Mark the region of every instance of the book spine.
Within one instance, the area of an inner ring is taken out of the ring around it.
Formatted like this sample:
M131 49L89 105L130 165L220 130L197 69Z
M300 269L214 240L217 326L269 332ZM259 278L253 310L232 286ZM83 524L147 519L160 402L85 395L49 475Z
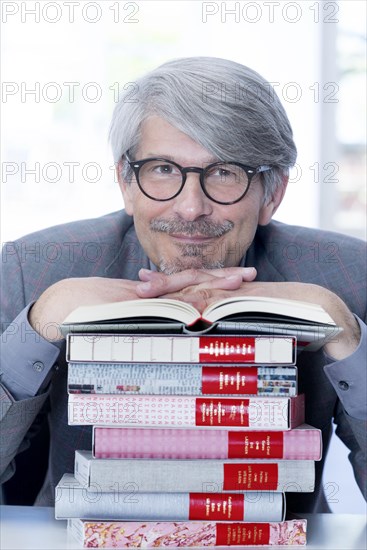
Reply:
M95 362L177 363L237 363L244 364L248 363L267 364L294 364L296 345L296 339L291 337L267 336L256 337L248 336L185 336L129 336L121 334L108 335L98 334L69 334L68 339L67 357L68 361Z
M307 523L305 519L280 522L266 522L262 523L246 522L229 522L225 523L213 522L98 522L75 520L68 520L68 532L78 540L83 547L104 548L146 548L175 547L190 547L239 546L243 547L250 546L283 545L305 546L307 536Z
M79 518L100 520L107 519L136 521L141 520L150 521L157 520L186 521L190 520L223 521L280 521L284 520L285 503L284 494L279 492L273 493L265 492L254 498L249 495L234 493L142 493L132 490L126 493L93 491L72 487L72 482L70 487L57 488L58 497L55 503L55 512L57 519Z
M68 393L126 394L149 395L204 395L208 394L229 395L271 395L292 396L296 395L297 383L297 370L296 366L284 367L280 366L274 367L236 366L232 365L212 366L193 364L109 363L69 363L68 370Z
M240 461L204 460L179 460L119 459L112 460L106 459L94 459L90 453L75 452L75 477L79 483L87 487L96 487L101 491L109 490L112 486L119 492L124 492L130 483L143 492L216 492L249 491L312 492L314 488L315 467L313 461L258 461L244 460Z
M124 428L102 427L96 426L93 430L93 457L98 458L141 458L170 459L260 459L321 460L321 431L317 429L305 429L285 431L248 431L177 429L145 428Z
M69 394L68 405L68 419L69 425L105 425L147 427L185 427L189 428L195 426L213 428L248 428L278 430L286 430L304 422L304 394L294 397L287 398L279 397L258 397L240 398L208 396L203 397L185 396L172 396L98 395ZM296 421L292 417L291 404L294 399L299 404L292 408L297 412Z

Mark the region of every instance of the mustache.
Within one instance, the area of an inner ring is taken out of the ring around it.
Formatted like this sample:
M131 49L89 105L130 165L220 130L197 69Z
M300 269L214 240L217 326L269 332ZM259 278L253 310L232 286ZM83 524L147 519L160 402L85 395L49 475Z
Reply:
M208 237L220 237L233 229L234 223L228 220L222 223L218 223L207 219L191 221L185 221L173 219L174 220L166 219L158 219L151 220L150 225L150 229L155 232L160 232L170 234L177 234L189 236L198 235Z

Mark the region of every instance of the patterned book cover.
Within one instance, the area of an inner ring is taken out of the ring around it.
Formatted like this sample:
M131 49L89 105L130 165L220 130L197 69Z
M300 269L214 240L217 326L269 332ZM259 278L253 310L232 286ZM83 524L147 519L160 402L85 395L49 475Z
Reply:
M296 339L288 336L236 336L232 335L220 336L159 336L134 336L123 334L69 334L67 340L67 360L74 362L102 362L169 363L220 363L294 364L296 352Z
M170 521L202 520L209 521L283 521L285 516L285 494L280 492L238 493L217 493L213 492L203 493L165 493L161 492L153 493L140 492L131 482L126 488L127 492L116 492L116 485L111 486L110 491L102 491L96 486L87 490L70 474L65 474L60 481L56 488L55 509L55 515L57 519L75 518L93 520Z
M96 522L77 520L68 520L68 531L73 536L86 548L152 548L175 547L254 546L278 545L301 546L306 545L306 537L307 523L305 519L280 522L258 523L187 522Z
M287 430L304 423L304 394L293 397L230 397L204 396L200 397L188 396L155 396L88 394L69 394L68 407L68 419L69 425L108 425L138 427L184 427L188 428L196 426L210 428L245 428L275 430Z
M295 396L297 391L297 367L293 366L286 367L282 366L273 367L241 366L230 364L215 366L195 364L178 364L168 363L164 364L138 363L70 363L68 367L68 393L77 393L161 395L204 395L208 394L229 395L246 395Z
M217 492L250 491L308 492L314 491L315 477L315 462L308 460L284 460L280 461L262 460L188 460L165 459L161 460L149 459L94 459L91 451L75 451L75 477L82 485L104 491L114 489L119 492L124 492L129 485L143 492Z
M98 458L138 458L171 459L268 459L272 458L294 460L320 460L322 451L322 439L320 430L304 424L290 431L245 431L161 428L121 428L94 426L93 431L93 457Z

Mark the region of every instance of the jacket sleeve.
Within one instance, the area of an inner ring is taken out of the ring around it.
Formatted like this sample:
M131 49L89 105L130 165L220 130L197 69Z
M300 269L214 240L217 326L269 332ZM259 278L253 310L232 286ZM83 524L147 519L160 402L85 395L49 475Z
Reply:
M30 305L24 304L24 295L22 271L21 263L17 254L8 254L6 249L1 258L1 327L0 402L0 479L1 483L9 479L15 470L13 459L17 453L26 449L29 445L30 438L37 432L38 421L45 412L45 406L48 394L47 389L55 362L60 352L60 346L48 342L40 337L29 325L27 316Z
M353 354L343 360L337 361L331 360L324 368L324 372L333 386L338 396L334 419L336 426L336 434L350 450L349 459L353 467L355 478L365 499L367 500L366 476L367 440L367 369L366 361L367 353L367 325L357 317L361 330L361 337L359 345Z

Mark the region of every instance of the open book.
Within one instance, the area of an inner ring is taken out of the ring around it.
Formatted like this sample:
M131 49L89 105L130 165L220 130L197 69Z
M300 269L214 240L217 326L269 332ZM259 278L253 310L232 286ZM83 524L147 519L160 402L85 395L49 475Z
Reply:
M290 335L306 342L322 342L336 336L340 331L326 311L319 305L298 301L265 297L245 296L238 296L213 303L201 313L191 305L177 300L161 299L145 299L85 306L77 308L65 319L60 328L64 335L75 332L122 332L145 333L200 333L207 332L241 334L245 333L252 334L256 333Z

